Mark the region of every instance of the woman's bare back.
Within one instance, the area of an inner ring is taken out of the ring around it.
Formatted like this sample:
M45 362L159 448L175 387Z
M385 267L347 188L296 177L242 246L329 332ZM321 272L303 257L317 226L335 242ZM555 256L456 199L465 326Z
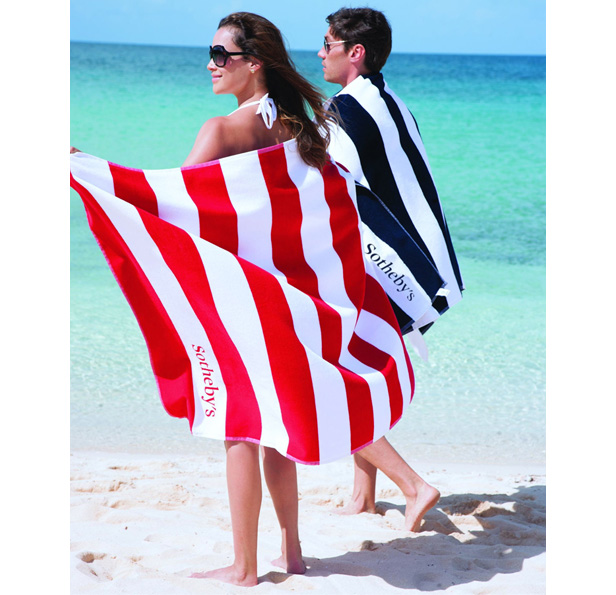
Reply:
M256 104L241 108L229 115L213 118L207 121L200 130L192 150L185 162L184 166L207 162L236 154L243 153L276 145L291 139L291 135L279 119L274 120L271 129L268 129L261 115L256 113L257 109Z

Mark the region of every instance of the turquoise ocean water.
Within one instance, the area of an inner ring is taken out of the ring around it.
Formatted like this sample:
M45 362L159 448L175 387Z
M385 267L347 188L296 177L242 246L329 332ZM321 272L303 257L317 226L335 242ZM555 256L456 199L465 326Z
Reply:
M412 406L388 437L406 458L461 462L545 463L545 57L392 54L383 72L389 85L407 103L418 121L466 285L463 300L443 316L426 335L431 357L427 364L410 351L416 375L416 391ZM71 191L71 448L156 452L203 452L221 447L219 443L190 436L187 421L170 418L160 404L144 341L134 318L90 232L79 196ZM231 112L236 106L233 97L212 94L205 48L187 48L71 43L71 143L82 150L120 164L140 168L167 168L181 165L205 119ZM339 89L322 81L320 61L315 52L293 52L297 67L330 96Z

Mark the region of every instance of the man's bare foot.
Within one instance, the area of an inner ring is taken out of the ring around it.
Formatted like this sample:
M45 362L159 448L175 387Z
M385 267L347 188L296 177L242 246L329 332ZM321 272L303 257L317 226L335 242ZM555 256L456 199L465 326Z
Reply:
M426 483L424 483L415 496L411 498L407 497L407 501L405 513L405 529L412 532L419 532L422 520L426 512L436 505L440 497L440 492L435 488Z
M277 559L272 561L272 565L282 568L286 572L292 574L305 574L306 570L306 566L301 555L299 558L295 557L291 558L292 557L287 558L283 555Z
M245 587L256 586L258 582L256 574L248 574L245 572L239 570L233 565L231 566L200 573L193 573L190 578L206 578L219 580L223 582Z
M353 498L347 505L340 509L335 510L336 513L342 515L349 515L358 514L366 512L366 513L384 515L386 511L378 505L372 500L368 500L364 498Z

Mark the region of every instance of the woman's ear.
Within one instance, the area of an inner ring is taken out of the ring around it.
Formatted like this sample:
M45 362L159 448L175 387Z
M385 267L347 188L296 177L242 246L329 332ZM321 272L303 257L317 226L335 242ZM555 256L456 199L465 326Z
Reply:
M251 73L253 74L259 70L262 66L262 62L259 61L255 59L252 59L249 63L249 68Z

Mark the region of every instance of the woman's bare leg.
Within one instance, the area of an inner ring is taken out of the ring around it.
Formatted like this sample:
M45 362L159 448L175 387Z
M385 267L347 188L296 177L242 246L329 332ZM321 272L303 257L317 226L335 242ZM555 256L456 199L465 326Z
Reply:
M406 500L405 523L405 528L410 531L419 531L421 521L426 512L435 505L440 497L440 493L421 478L402 458L386 439L383 437L372 444L364 448L357 454L383 472L401 489Z
M257 549L258 521L262 495L258 445L244 441L230 441L225 443L227 454L227 480L231 518L235 559L231 566L191 575L196 578L214 578L225 582L243 586L253 586L257 584Z
M289 573L302 574L306 572L306 566L302 557L298 527L298 490L296 464L279 453L274 449L266 447L262 449L264 475L275 509L282 533L281 557L273 561L273 564L282 568Z
M377 468L360 455L354 454L354 481L353 492L351 500L340 512L342 514L356 514L364 512L373 513L377 512L376 504L375 500L376 496L376 480Z

